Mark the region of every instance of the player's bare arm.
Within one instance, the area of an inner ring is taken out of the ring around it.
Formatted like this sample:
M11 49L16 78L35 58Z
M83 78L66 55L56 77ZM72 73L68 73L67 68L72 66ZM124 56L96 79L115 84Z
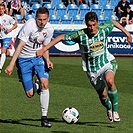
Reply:
M10 60L10 64L6 67L5 72L6 74L11 75L11 74L13 71L14 66L17 59L20 53L20 52L25 44L25 42L21 40L20 41L18 47L16 49L11 61Z
M128 46L129 44L130 46L130 44L132 41L132 37L130 33L122 26L116 21L115 20L111 20L114 24L114 26L121 30L127 37Z
M48 50L43 54L45 55L43 55L46 60L48 68L53 69L53 64L50 60L49 57L49 51Z
M58 36L47 45L42 48L42 49L37 51L36 53L37 57L41 57L47 50L62 40L64 40L64 34L62 34Z
M17 28L17 22L15 22L12 27L13 28L7 29L6 30L7 34L8 33Z

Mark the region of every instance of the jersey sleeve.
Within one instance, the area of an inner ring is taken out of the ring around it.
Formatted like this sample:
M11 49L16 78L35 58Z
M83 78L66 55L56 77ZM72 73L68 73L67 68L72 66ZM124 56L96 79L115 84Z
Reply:
M71 32L64 35L66 41L72 41L78 43L79 41L79 35L78 31L74 32Z
M9 21L11 24L15 24L16 21L10 16L7 17L9 17Z
M53 27L49 27L48 32L47 30L47 35L46 39L45 39L43 44L46 46L49 42L50 43L51 40L53 36L54 30L54 28Z
M99 28L105 31L106 35L107 37L111 31L112 33L112 31L114 27L114 23L112 21L108 20L106 21L105 22L105 23L99 25Z
M23 41L26 42L28 41L31 31L31 27L30 29L31 25L28 21L22 28L19 33L18 38Z

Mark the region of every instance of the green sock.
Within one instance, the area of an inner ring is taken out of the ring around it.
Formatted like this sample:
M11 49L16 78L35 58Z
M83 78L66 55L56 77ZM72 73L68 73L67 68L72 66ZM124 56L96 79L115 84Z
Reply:
M108 90L108 95L111 101L112 105L112 111L117 112L118 110L118 96L117 89L113 90Z
M109 99L108 96L105 100L101 99L100 99L103 106L108 110L112 109L111 108L111 102L110 104Z
M102 105L107 108L107 110L111 109L111 103L109 101L108 96L105 101L102 102Z

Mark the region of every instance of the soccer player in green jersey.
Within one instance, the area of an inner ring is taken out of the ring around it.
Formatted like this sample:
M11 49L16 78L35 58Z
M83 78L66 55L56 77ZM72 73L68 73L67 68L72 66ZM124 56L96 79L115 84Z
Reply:
M94 12L88 12L85 16L85 20L87 28L82 29L77 31L65 34L60 35L57 37L46 46L44 47L36 53L39 58L44 52L57 43L62 40L73 41L79 44L79 46L81 53L84 66L85 66L87 75L90 80L91 83L95 89L99 96L99 98L103 106L105 106L107 110L107 114L108 118L111 122L116 122L120 121L120 118L118 112L118 94L114 79L115 73L115 69L114 71L115 66L111 63L111 59L109 58L109 54L107 50L107 38L110 32L113 30L114 26L121 30L127 37L128 44L130 44L132 40L132 38L129 32L125 29L117 22L114 20L107 20L104 24L100 25L98 25L98 18L96 13ZM106 84L108 88L107 90L106 88Z

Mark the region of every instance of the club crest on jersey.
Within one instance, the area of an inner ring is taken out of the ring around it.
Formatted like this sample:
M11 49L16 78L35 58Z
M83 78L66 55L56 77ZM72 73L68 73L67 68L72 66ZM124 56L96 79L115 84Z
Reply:
M90 47L91 50L96 51L102 49L103 45L103 42L97 42L93 43Z
M45 39L47 35L47 32L42 32L42 33L44 37Z
M4 18L3 22L6 23L6 20Z

